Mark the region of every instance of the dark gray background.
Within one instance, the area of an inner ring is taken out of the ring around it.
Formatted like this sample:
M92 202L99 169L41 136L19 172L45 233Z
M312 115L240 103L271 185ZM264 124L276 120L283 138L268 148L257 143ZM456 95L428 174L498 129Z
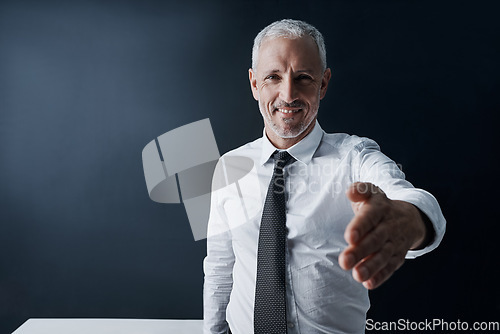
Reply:
M378 321L405 318L415 321L436 318L452 321L498 321L500 312L497 247L497 150L499 67L499 40L498 7L495 1L395 1L260 1L234 2L88 1L0 1L0 333L11 332L30 317L202 318L202 267L206 241L194 242L183 205L160 205L149 200L142 170L141 149L159 134L209 116L221 154L261 135L263 123L249 88L247 75L253 38L268 22L287 17L307 20L323 32L326 38L329 65L334 69L328 94L321 105L319 120L327 132L346 132L374 138L388 155L401 164L410 182L435 194L448 221L448 232L439 250L405 264L387 284L372 293L372 308L368 316Z

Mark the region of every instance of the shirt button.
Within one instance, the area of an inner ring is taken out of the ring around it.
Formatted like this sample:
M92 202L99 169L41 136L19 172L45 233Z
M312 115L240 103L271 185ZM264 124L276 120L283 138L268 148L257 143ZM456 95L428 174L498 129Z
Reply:
M290 322L287 323L288 328L293 328L294 327L294 323Z

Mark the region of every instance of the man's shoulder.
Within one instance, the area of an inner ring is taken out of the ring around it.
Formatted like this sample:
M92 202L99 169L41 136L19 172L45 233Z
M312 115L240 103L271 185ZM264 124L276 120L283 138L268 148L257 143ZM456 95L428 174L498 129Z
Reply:
M332 147L341 152L347 152L353 150L360 151L364 149L374 149L378 150L380 149L377 143L373 140L369 138L345 133L325 133L322 142Z

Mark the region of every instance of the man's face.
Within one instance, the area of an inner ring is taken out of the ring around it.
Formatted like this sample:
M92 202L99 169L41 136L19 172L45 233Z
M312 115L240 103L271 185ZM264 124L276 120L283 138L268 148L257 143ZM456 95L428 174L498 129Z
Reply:
M319 106L320 101L325 95L331 74L330 69L323 71L318 49L313 39L308 36L294 39L281 38L264 39L259 50L258 61L255 70L249 69L249 77L254 98L258 101L260 110L265 122L266 134L274 145L289 147L302 139L313 129Z

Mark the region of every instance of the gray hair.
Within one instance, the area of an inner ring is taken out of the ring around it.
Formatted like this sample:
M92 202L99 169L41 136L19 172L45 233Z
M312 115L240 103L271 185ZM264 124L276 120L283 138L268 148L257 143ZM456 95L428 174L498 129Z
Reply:
M322 34L313 26L303 21L288 19L282 19L284 20L274 22L263 29L255 38L252 51L252 69L256 71L259 50L263 40L266 38L277 38L281 37L290 38L300 38L304 36L311 36L317 45L322 65L323 71L327 68L326 55L326 48Z

